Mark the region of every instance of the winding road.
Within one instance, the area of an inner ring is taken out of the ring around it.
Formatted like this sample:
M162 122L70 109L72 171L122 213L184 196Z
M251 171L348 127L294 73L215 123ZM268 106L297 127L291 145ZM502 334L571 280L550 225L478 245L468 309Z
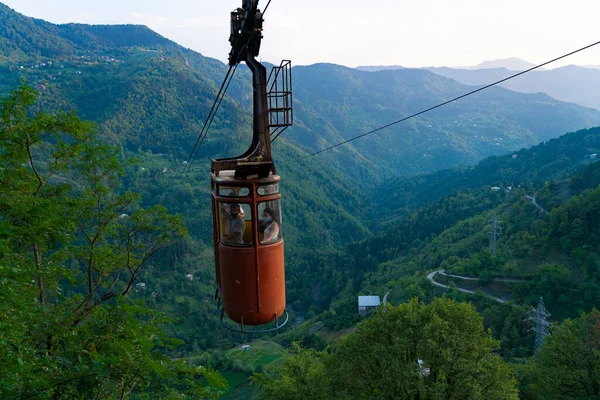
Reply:
M450 286L442 284L436 281L435 281L434 277L438 274L447 276L454 277L466 280L479 280L476 278L464 277L456 275L452 275L446 274L444 270L438 270L430 273L427 277L430 282L435 285L449 290ZM482 292L489 298L499 303L504 304L506 303L506 300L486 294L485 292ZM456 287L457 290L472 295L476 293L473 291ZM506 282L521 282L521 280L503 280ZM496 281L501 281L500 279Z
M550 213L542 207L536 202L535 197L536 196L530 196L526 194L525 193L524 197L529 200L532 204L547 215Z
M462 276L458 275L449 274L445 273L445 270L438 270L440 271L436 271L441 275L470 281L479 281L479 278L469 277ZM499 282L516 283L527 282L527 280L525 279L513 278L494 278L493 281L495 282Z

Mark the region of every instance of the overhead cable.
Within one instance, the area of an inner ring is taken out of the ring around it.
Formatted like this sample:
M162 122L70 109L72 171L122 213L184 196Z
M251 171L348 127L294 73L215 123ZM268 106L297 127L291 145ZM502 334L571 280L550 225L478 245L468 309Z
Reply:
M183 174L187 168L195 154L198 146L208 125L214 110L218 102L222 92L228 81L228 78L232 70L233 66L230 65L226 75L222 83L208 115L202 129L188 158L186 162L183 171L180 173Z
M218 101L214 112L211 117L205 130L203 135L201 134L201 140L191 159L185 167L191 166L196 156L200 150L208 134L208 132L214 120L215 116L218 111L230 84L234 76L236 71L239 64L236 64L230 77L224 89L223 94Z

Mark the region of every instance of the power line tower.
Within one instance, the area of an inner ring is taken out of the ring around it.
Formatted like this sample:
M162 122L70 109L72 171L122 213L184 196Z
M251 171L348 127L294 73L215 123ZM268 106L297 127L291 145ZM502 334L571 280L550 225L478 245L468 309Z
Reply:
M500 224L502 222L497 219L496 213L490 221L491 226L489 234L490 239L489 244L489 248L492 254L496 255L497 247L497 240L500 235L503 228Z
M547 319L551 315L546 309L542 297L540 297L537 307L531 310L528 320L533 321L535 325L533 330L536 334L535 339L535 351L537 352L543 344L545 338L550 334L550 330L552 327L552 323Z

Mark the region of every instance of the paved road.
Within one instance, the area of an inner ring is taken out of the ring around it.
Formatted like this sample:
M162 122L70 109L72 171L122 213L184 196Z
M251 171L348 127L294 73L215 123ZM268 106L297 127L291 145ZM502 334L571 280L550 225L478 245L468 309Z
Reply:
M450 286L442 284L436 281L435 281L434 277L439 273L445 275L445 274L444 270L436 270L438 271L431 272L427 277L430 281L433 284L439 287L445 288L449 290ZM503 299L488 295L483 292L486 296L496 301L497 302L504 304L506 301ZM468 294L475 294L475 291L473 291L456 287L457 290ZM451 276L453 275L448 275Z
M462 276L458 275L449 274L445 273L445 270L441 270L437 272L439 273L439 274L444 276L456 278L464 280L473 281L479 281L479 278L469 277ZM494 278L493 281L495 282L516 283L527 282L527 280L525 279L513 278Z
M390 292L389 290L384 296L383 301L384 309L386 308L387 304L387 298Z
M532 204L547 215L550 213L547 211L537 203L534 196L529 196L525 194L524 197L528 199Z

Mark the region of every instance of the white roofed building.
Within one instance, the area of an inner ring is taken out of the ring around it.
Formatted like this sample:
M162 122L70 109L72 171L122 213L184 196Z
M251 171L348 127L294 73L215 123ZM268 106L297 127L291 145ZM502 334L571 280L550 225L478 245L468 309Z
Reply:
M379 296L358 296L358 310L360 315L366 315L369 311L377 309L380 305L381 301Z

